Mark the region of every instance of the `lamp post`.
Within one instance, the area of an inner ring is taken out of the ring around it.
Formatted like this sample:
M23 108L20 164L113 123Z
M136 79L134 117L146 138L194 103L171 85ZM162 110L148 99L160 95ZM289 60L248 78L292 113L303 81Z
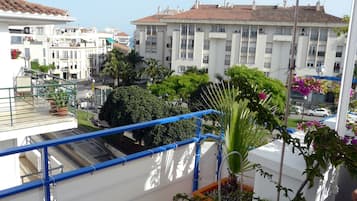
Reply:
M304 99L302 107L302 115L301 122L303 122L304 115L305 103L306 102L308 97L306 96L304 96Z

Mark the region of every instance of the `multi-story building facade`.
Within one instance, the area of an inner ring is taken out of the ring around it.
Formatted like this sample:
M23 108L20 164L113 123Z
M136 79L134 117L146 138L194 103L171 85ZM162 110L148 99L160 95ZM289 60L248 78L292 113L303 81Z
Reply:
M18 55L12 55L13 49L17 38L12 37L13 26L26 26L30 24L44 25L51 24L62 24L73 20L66 11L31 3L27 1L19 0L13 0L9 1L0 1L0 56L2 59L0 61L1 66L0 83L0 150L19 146L25 144L25 138L31 136L54 131L73 128L77 127L77 121L75 117L70 115L61 117L49 114L49 104L41 94L45 87L42 83L37 83L39 79L32 79L36 77L28 76L23 74L23 69L26 65L21 58L17 58ZM3 189L21 184L20 173L20 154L13 155L0 158L1 169L0 174L0 189ZM24 45L27 48L38 42L29 36L27 37ZM17 33L22 41L22 37L27 33ZM23 51L24 57L27 57L28 49ZM43 52L43 48L39 48L39 52ZM58 86L63 87L60 82ZM44 57L40 53L39 57Z
M28 66L30 66L31 61L37 61L39 64L44 65L52 64L56 67L50 72L58 77L65 79L77 79L84 80L98 76L106 55L113 47L117 43L125 46L129 46L129 36L123 32L100 32L93 28L67 27L56 27L53 25L47 25L45 26L16 26L10 27L12 49L19 50L21 53L18 63L24 63Z
M192 67L206 68L212 80L216 74L224 75L225 70L231 66L244 64L250 67L256 67L267 75L285 81L289 64L292 40L294 7L290 7L246 5L200 5L197 0L195 5L189 11L161 12L154 15L137 20L132 23L136 25L135 38L135 47L142 57L157 59L177 73L181 73ZM322 74L332 76L341 73L345 46L345 37L337 35L334 30L337 27L347 26L341 19L326 13L323 6L319 2L314 6L300 6L297 35L296 70L297 75L311 75Z

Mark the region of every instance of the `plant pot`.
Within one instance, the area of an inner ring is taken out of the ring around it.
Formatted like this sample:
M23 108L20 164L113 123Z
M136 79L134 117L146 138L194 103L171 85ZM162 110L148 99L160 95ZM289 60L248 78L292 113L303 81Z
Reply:
M202 201L213 201L213 200L205 195L205 193L206 193L213 190L218 189L218 182L214 182L210 184L197 190L198 191L193 192L193 196L198 197L202 199ZM253 192L253 187L245 184L243 184L243 191L248 192ZM227 184L228 182L228 177L221 179L221 185ZM239 184L238 185L239 187Z
M66 107L60 107L62 108L57 108L57 110L56 114L59 116L66 116L68 113L68 108Z

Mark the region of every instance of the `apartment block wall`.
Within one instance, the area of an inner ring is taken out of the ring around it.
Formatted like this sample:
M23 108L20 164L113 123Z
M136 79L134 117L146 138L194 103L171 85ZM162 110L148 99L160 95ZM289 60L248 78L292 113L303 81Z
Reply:
M141 41L136 46L137 51L146 58L153 58L159 60L166 66L174 70L176 74L180 74L193 67L208 69L209 75L212 80L217 73L224 74L225 70L231 66L244 64L250 67L255 67L262 71L268 76L285 81L289 64L289 58L291 53L292 31L292 26L283 26L276 23L264 23L258 24L254 23L240 24L211 24L187 21L174 23L168 22L166 26L160 25L160 29L166 33L157 37L157 45L155 54L145 51L145 47L147 36L147 27L154 27L157 25L137 25L137 30L135 36L136 40ZM342 72L343 61L345 45L345 36L337 36L332 27L328 27L324 24L307 24L299 25L297 32L296 63L296 73L299 75L319 75L335 76ZM165 45L159 45L159 40L163 40ZM193 40L193 47L189 47L190 40ZM189 34L189 27L193 27L193 32ZM186 30L187 34L183 34Z

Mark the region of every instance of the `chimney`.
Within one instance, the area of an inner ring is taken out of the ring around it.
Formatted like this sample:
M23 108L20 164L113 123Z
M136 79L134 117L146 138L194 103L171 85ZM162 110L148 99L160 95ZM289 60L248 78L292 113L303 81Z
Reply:
M157 10L157 14L160 14L160 6L158 6Z
M196 0L195 3L195 7L194 5L195 9L197 9L199 8L199 0Z
M283 7L286 8L287 6L287 0L284 0L283 3Z
M256 10L256 2L257 1L253 0L252 9L252 10Z
M316 11L320 11L321 9L321 7L320 0L318 0L316 4Z

